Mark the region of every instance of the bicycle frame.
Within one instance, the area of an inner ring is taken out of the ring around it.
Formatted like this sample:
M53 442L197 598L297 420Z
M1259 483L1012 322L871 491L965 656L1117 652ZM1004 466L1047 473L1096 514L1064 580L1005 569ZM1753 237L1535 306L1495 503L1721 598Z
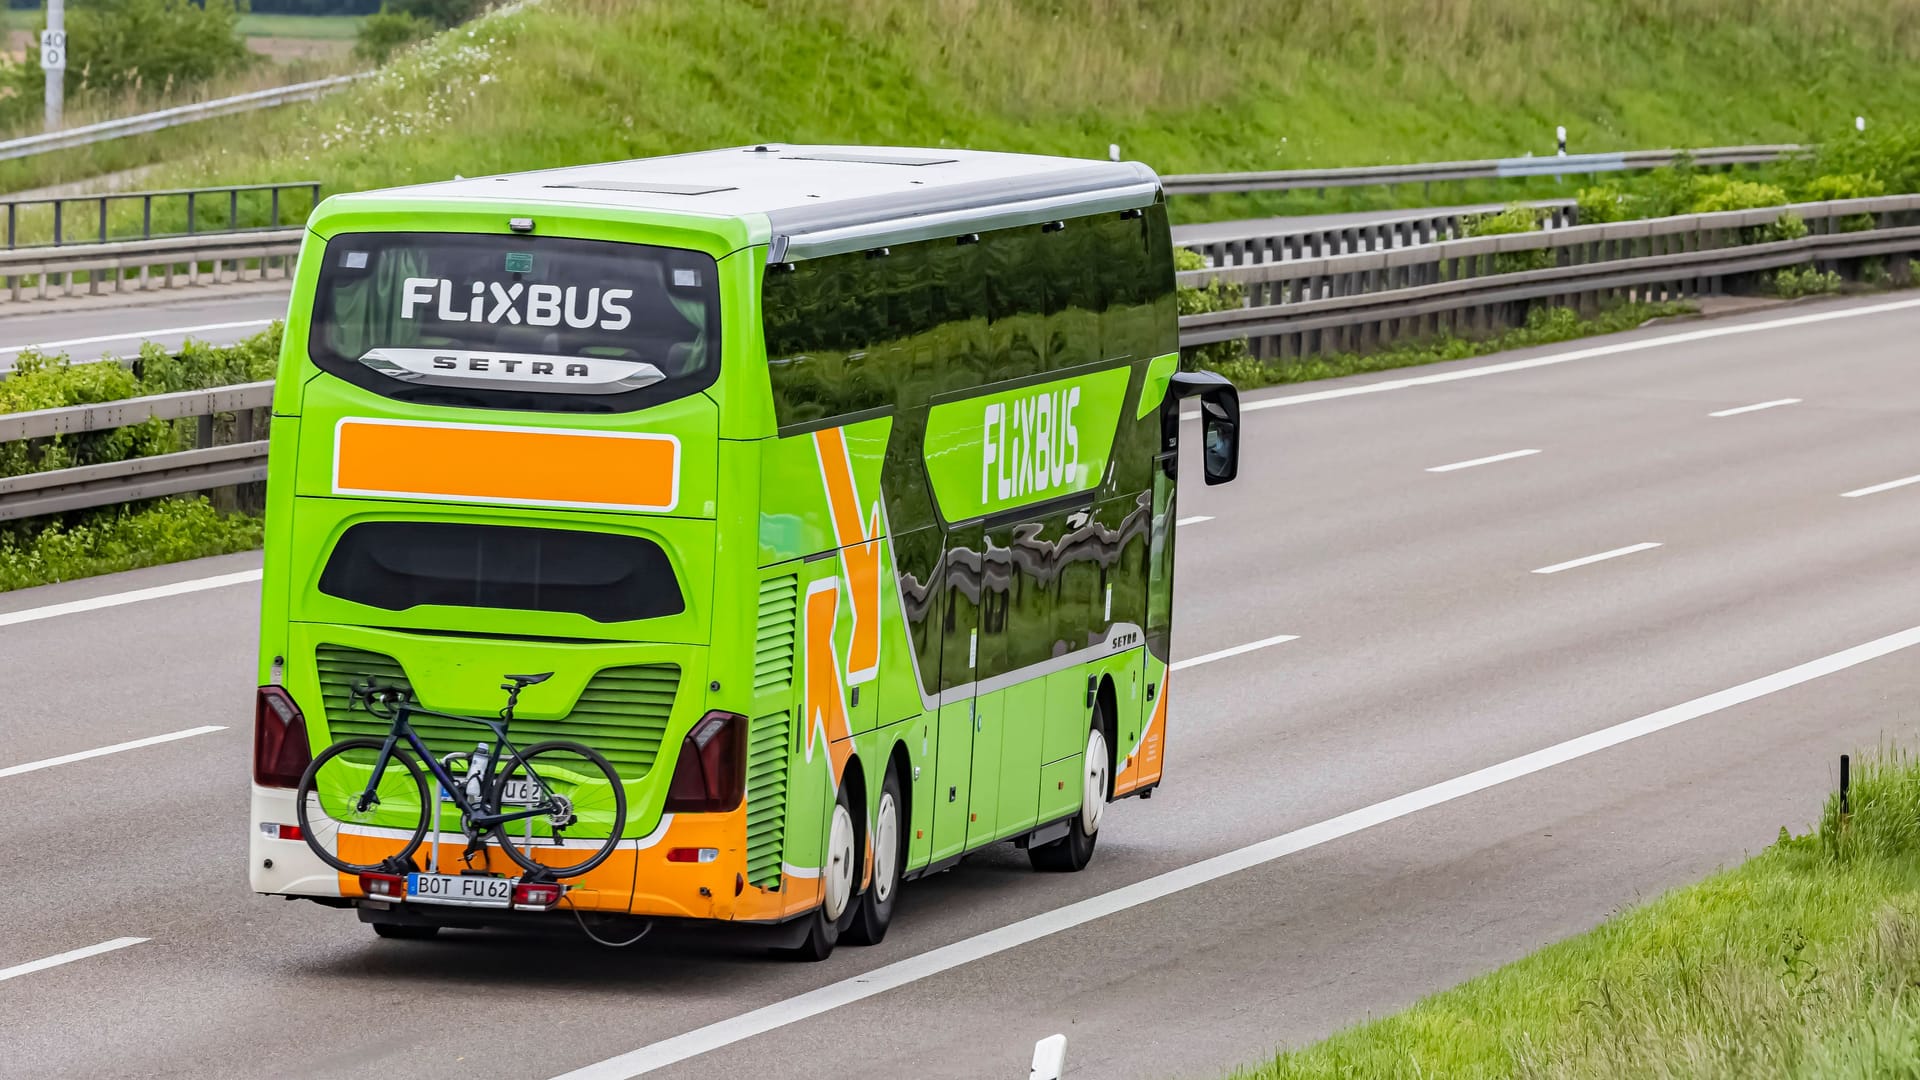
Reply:
M416 754L422 759L440 787L457 806L474 831L484 832L500 826L540 816L547 812L543 807L505 813L481 813L485 804L478 806L468 800L463 784L446 769L407 722L409 715L420 715L481 725L494 734L496 752L489 757L481 780L483 792L490 788L500 761L519 754L506 735L506 719L498 721L409 707L404 701L394 702L395 714L392 727L373 766L368 785L360 796L359 808L363 810L376 796L376 790L394 751L403 737ZM534 771L530 761L524 765L529 778L544 790L546 786Z

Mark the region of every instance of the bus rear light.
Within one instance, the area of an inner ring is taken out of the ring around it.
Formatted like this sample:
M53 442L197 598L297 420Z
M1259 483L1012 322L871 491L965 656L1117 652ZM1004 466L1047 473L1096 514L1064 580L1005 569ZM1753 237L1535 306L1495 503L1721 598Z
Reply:
M711 863L717 861L719 852L716 848L673 848L668 851L667 860L671 862L686 863Z
M302 713L284 689L276 685L259 686L256 696L254 745L254 782L262 786L296 788L312 759Z
M703 717L684 738L664 807L666 812L729 812L738 806L744 794L745 755L745 717L715 710Z
M279 823L261 823L260 827L263 834L271 839L299 841L303 839L303 834L298 825Z
M405 899L407 882L404 876L376 873L362 873L359 878L360 888L367 897L398 902Z
M521 882L513 886L511 905L516 909L525 909L544 910L552 908L558 901L563 891L563 886L557 883Z

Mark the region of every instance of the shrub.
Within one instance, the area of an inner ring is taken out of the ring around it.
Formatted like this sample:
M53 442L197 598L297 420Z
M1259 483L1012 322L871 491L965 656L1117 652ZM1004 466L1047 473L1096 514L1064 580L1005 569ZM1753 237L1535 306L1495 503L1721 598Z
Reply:
M220 514L203 496L162 500L0 525L0 592L94 575L256 548L261 544L262 522L258 517Z
M1602 185L1580 189L1575 200L1578 219L1581 224L1600 224L1632 219L1641 216L1634 208L1641 200L1612 185Z
M1463 222L1463 235L1470 237L1522 234L1536 232L1541 229L1541 211L1529 206L1513 205L1501 211L1474 216ZM1555 257L1551 249L1543 249L1495 254L1493 262L1495 273L1513 273L1547 268L1553 265Z
M385 63L396 51L432 35L436 29L435 24L428 19L415 15L384 10L366 18L360 26L353 51L355 56L376 63Z
M55 408L269 379L273 375L282 330L277 323L264 332L232 346L214 346L188 341L176 356L150 343L142 347L139 375L116 361L73 364L68 357L27 351L18 358L13 375L0 383L0 413ZM0 444L0 477L164 454L186 448L196 420L150 421L129 427Z
M65 23L69 44L69 63L64 80L69 99L84 99L87 95L149 91L161 95L246 68L256 60L239 31L237 0L94 0L68 9ZM36 51L30 50L25 59L0 61L0 87L13 91L0 100L0 117L16 122L40 113L44 80Z
M1754 209L1785 205L1790 202L1784 189L1776 185L1739 179L1724 174L1697 178L1692 188L1692 199L1686 213L1705 213Z
M1237 285L1214 280L1203 289L1181 285L1177 290L1178 311L1181 316L1217 311L1236 310L1244 306L1244 290ZM1181 348L1181 367L1186 370L1220 370L1224 367L1251 360L1245 340L1237 340ZM1188 249L1175 247L1175 266L1177 271L1206 269L1206 261L1201 255Z
M1852 173L1848 174L1828 174L1815 177L1799 186L1799 198L1803 201L1826 201L1874 197L1884 194L1886 189L1884 182L1873 176Z
M1791 299L1805 296L1830 294L1840 291L1842 283L1839 274L1829 271L1821 271L1811 265L1799 268L1784 268L1771 275L1769 282L1774 293L1782 298Z

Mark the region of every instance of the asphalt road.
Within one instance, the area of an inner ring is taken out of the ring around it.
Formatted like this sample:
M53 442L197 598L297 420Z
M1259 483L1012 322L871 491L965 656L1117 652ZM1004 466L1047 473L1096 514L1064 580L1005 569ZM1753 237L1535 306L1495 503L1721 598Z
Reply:
M257 333L287 313L287 289L273 284L262 287L251 284L245 287L211 286L203 290L158 291L110 297L88 297L21 303L22 313L0 315L0 372L11 370L21 350L31 347L50 353L66 353L76 362L135 355L143 342L151 341L172 350L189 338L218 345L231 344Z
M1454 364L1249 395L1241 480L1222 489L1184 483L1178 560L1177 656L1192 659L1284 634L1297 638L1187 666L1173 677L1167 781L1154 798L1111 807L1093 865L1079 875L1037 875L1009 848L907 888L887 942L800 967L721 943L604 950L582 941L455 933L431 943L381 942L348 914L249 894L244 869L255 586L242 584L28 620L24 612L257 566L243 555L0 596L0 1076L548 1077L632 1075L647 1047L665 1076L1022 1077L1036 1039L1065 1032L1070 1078L1208 1077L1459 982L1749 853L1814 818L1842 753L1915 737L1919 672L1920 610L1920 484L1879 487L1920 473L1920 400L1906 336L1920 333L1920 299L1803 305ZM203 725L226 729L11 775L8 767ZM22 965L123 938L146 940L9 978Z

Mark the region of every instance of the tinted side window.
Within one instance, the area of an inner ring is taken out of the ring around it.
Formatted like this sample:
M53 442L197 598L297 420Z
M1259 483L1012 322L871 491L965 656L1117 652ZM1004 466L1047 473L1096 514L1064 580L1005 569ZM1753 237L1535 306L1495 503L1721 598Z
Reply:
M395 612L426 604L574 613L602 623L676 615L684 610L684 601L670 562L658 545L643 537L562 529L424 522L363 522L349 527L337 543L319 580L321 593Z

